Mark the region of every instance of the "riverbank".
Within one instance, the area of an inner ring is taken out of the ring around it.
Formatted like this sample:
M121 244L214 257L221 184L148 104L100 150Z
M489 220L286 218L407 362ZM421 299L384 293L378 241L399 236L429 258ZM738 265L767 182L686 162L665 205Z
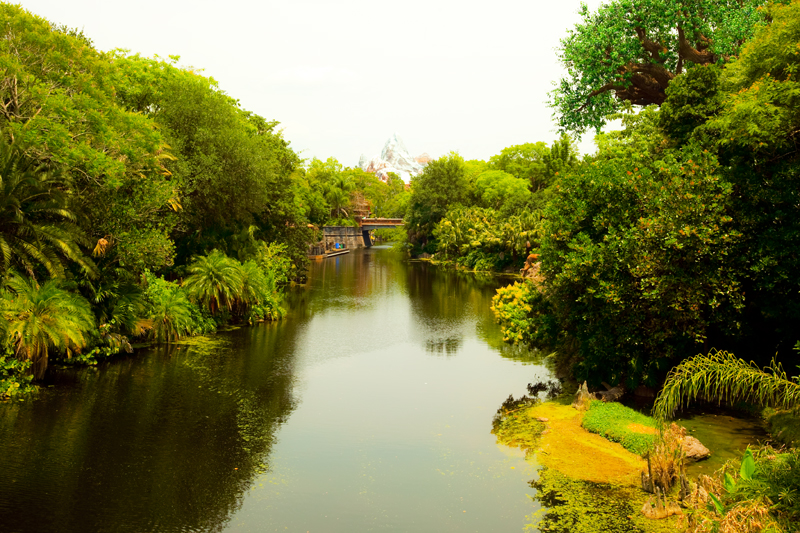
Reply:
M528 527L542 530L570 532L579 531L634 531L657 532L674 531L681 525L683 517L674 516L659 520L650 520L642 515L641 509L652 496L640 489L641 472L648 467L642 457L628 451L620 444L608 440L583 428L581 424L584 415L564 400L553 400L528 407L519 415L532 420L543 421L544 425L532 459L542 467L538 478L531 483L543 508Z

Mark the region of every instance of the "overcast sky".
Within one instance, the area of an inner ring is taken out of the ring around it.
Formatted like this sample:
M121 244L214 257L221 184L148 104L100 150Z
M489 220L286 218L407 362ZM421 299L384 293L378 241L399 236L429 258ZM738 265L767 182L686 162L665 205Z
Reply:
M499 0L475 3L447 0L384 2L377 0L289 0L277 1L215 0L22 0L22 7L53 22L82 29L100 50L123 48L145 56L181 55L181 65L200 68L246 109L281 123L286 138L304 158L333 156L346 166L356 166L360 155L375 156L389 137L396 131L414 156L425 152L436 158L454 149L467 159L487 159L509 145L556 139L556 133L546 101L553 82L563 75L555 54L560 40L578 20L579 0L543 1ZM580 145L584 152L594 150L589 134ZM588 0L589 7L595 8L601 1Z

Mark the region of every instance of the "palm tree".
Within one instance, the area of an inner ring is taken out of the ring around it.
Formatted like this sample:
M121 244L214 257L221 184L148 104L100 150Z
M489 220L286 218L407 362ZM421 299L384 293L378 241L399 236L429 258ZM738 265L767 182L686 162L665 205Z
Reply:
M664 420L673 416L674 412L699 397L706 399L732 402L741 401L782 409L800 409L800 384L797 378L789 378L780 364L774 361L764 369L740 359L725 351L713 351L706 355L701 354L686 360L671 370L663 388L656 400L653 410L654 417Z
M228 257L217 249L207 255L199 257L188 268L190 275L185 279L183 286L190 299L209 309L215 315L221 308L231 309L236 301L241 297L243 274L241 264L237 261Z
M0 313L6 322L3 333L4 341L10 343L14 348L18 358L32 362L34 377L39 380L44 376L48 363L48 357L51 349L66 351L67 355L86 346L88 333L94 330L94 319L88 301L82 297L62 289L57 280L51 280L40 286L35 280L23 277L12 272L6 283L8 290L12 293L10 298L0 298Z
M86 244L84 234L75 224L76 217L68 208L67 197L63 190L63 182L45 169L24 157L17 148L0 139L0 275L15 267L21 268L33 277L37 265L43 267L51 277L58 278L64 275L63 259L67 258L81 266L85 272L94 277L97 271L94 263L81 252L79 244Z
M254 260L244 262L241 268L242 274L242 286L238 300L242 308L246 310L255 305L260 305L268 299L273 291L271 281Z
M167 342L176 340L190 332L194 323L192 312L192 305L180 288L176 287L173 289L169 289L158 292L153 298L150 309L149 318L149 327L155 340L159 342Z
M350 199L349 192L343 189L334 186L329 189L325 196L326 200L331 207L332 216L335 212L335 218L340 218L342 213L346 216L349 216L346 209L350 206Z

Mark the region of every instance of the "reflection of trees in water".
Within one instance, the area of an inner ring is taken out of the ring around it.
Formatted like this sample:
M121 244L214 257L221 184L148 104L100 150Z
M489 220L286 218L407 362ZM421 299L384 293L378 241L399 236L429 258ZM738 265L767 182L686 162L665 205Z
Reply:
M498 349L503 348L502 333L494 321L494 316L490 308L494 290L504 282L492 276L483 276L424 263L414 263L408 270L407 281L408 293L413 303L412 307L417 325L429 352L453 354L457 352L465 335L473 333L472 327L479 337L492 347Z
M221 531L255 477L264 468L277 430L293 409L292 385L291 332L276 333L283 325L249 328L219 337L228 342L197 346L160 347L151 354L113 362L99 372L85 371L67 373L76 380L73 389L47 391L31 404L5 406L0 427L0 455L5 459L0 475L0 522L11 531ZM19 509L43 509L41 513L20 512Z
M319 311L337 309L350 309L369 304L373 301L376 295L405 291L407 270L402 253L386 248L371 248L312 262L309 267L308 275L309 285L294 288L287 294L287 301L290 312L293 316L309 318ZM322 297L311 297L311 292L322 292Z
M450 356L456 354L462 346L462 339L459 337L449 337L451 338L439 339L426 339L426 351L433 354Z

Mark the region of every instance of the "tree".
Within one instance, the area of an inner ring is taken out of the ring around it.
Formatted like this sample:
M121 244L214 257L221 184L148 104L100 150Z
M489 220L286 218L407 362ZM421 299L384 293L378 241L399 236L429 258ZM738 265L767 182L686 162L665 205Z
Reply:
M644 380L653 385L674 361L679 361L702 346L713 328L734 335L740 326L744 296L738 273L731 258L740 237L727 210L733 187L720 178L716 158L699 147L688 146L678 150L664 148L664 140L657 127L657 115L651 110L626 120L626 131L600 137L597 160L564 177L557 185L558 194L545 211L546 221L541 248L543 273L546 279L547 303L531 313L543 313L559 324L559 336L551 342L574 342L581 359L574 370L580 380L616 383L627 378L629 386Z
M4 139L0 139L0 255L2 259L0 277L13 267L20 268L33 277L41 267L52 277L63 277L65 273L64 262L69 261L76 263L89 275L96 276L97 270L93 262L82 253L79 244L87 244L85 235L75 223L76 217L69 207L64 181L45 168L22 155L16 146L8 145Z
M226 238L255 223L264 232L281 235L286 227L305 227L302 207L297 205L292 178L301 161L277 128L278 124L242 109L237 101L220 89L217 82L192 69L178 67L176 56L167 60L142 58L117 51L112 56L116 74L117 99L128 110L144 115L157 124L174 157L163 161L180 206L176 215L179 224L169 228L171 236L178 246L179 261L213 248L224 248Z
M48 359L51 349L65 351L68 355L85 347L89 337L95 326L94 319L88 302L80 296L62 289L58 280L51 280L40 286L35 280L12 273L6 281L6 286L14 294L12 299L0 299L0 313L6 322L3 341L12 345L18 358L31 361L35 379L43 379L48 365Z
M196 302L215 314L224 308L231 310L236 302L241 298L244 274L240 265L237 261L226 256L218 250L214 250L207 255L199 257L188 267L189 276L184 280L183 287L190 299Z
M516 213L526 208L531 198L531 193L528 188L528 182L523 179L517 178L503 171L487 171L478 175L475 181L476 196L480 199L481 204L485 207L491 208L499 212L500 216L508 216Z
M107 55L97 51L82 34L55 26L17 6L2 4L0 8L0 56L3 66L3 76L0 85L0 123L10 138L24 146L26 157L51 169L58 169L68 178L61 191L70 194L71 210L83 214L78 223L94 242L102 238L112 243L117 260L127 265L161 267L171 262L173 253L168 235L174 221L168 215L172 209L168 202L176 197L175 185L170 183L163 163L168 156L162 135L150 118L141 113L130 112L118 105L115 92L120 80L114 65Z
M544 158L548 151L546 143L540 142L509 146L503 149L500 154L491 157L489 163L491 169L503 171L516 177L527 181L532 192L540 191L549 185Z
M561 42L559 58L568 74L549 95L561 130L580 133L589 128L601 129L607 115L619 110L622 102L643 106L664 103L668 84L691 64L702 65L725 61L737 55L740 47L764 20L764 14L758 10L765 0L613 0L592 13L584 4L579 13L583 19Z
M412 177L411 184L411 196L409 200L405 222L412 242L426 247L432 234L434 227L445 215L449 207L456 204L464 204L467 198L468 186L465 174L464 159L455 152L451 153L428 163L423 172L418 176Z

